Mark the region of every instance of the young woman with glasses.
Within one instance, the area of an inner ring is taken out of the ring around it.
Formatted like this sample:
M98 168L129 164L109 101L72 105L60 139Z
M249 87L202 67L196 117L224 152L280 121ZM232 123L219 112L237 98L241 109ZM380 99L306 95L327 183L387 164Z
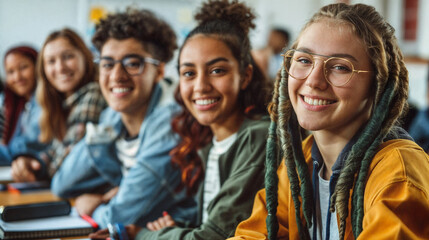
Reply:
M285 53L281 76L277 80L270 110L272 120L267 146L267 170L264 190L260 191L256 197L251 217L238 225L234 239L422 239L428 237L429 213L429 157L403 130L396 126L398 118L405 111L408 92L408 81L407 70L392 27L370 6L359 4L355 5L333 4L321 8L304 27L291 49ZM312 135L302 141L299 128L311 131ZM277 164L282 157L281 165Z

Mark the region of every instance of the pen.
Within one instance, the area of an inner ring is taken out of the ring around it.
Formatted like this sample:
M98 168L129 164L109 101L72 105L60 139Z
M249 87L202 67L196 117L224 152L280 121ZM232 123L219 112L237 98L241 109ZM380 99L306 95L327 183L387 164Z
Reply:
M98 229L99 228L98 224L89 216L84 214L80 216L83 218L81 219L83 219L89 223L90 223L90 224L94 229Z

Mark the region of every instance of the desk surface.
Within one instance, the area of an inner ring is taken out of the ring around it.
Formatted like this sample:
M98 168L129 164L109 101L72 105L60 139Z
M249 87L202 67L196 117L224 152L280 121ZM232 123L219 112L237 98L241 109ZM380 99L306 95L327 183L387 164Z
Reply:
M10 192L6 191L0 192L0 205L11 205L24 204L35 203L51 201L55 201L62 200L54 195L48 190L44 190L42 191L37 191L18 193Z

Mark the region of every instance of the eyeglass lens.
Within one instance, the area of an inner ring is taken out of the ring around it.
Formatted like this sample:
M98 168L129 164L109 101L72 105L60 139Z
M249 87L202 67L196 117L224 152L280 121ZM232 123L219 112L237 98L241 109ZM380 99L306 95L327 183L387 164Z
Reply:
M320 57L315 57L308 53L293 50L289 50L285 55L285 60L290 69L286 68L286 69L290 76L294 78L299 80L303 80L307 78L310 74L314 68L315 59ZM347 83L351 77L353 73L354 68L351 62L345 59L341 58L331 57L324 61L324 74L327 81L331 84L335 86L341 86Z
M137 75L142 73L144 68L144 60L141 58L133 56L129 56L131 57L126 57L120 60L112 60L114 59L104 58L100 59L100 66L101 70L105 73L109 73L113 68L115 64L115 63L120 62L124 70L130 75Z

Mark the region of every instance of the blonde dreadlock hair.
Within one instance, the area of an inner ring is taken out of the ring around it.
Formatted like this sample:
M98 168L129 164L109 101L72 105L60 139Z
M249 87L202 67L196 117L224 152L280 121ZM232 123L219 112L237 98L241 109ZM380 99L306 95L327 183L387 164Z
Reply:
M328 5L320 9L303 28L304 30L314 23L327 20L350 26L355 35L360 38L363 42L374 70L374 85L375 89L373 111L360 136L352 147L347 156L331 199L330 209L331 213L336 209L339 216L340 224L339 230L340 238L343 239L349 210L350 189L353 189L351 219L353 233L356 239L362 231L363 209L364 194L368 169L378 147L407 107L408 87L408 73L404 63L402 54L398 46L393 27L372 7L364 4L348 5L340 3ZM311 217L313 213L313 200L311 180L308 167L305 161L302 151L300 129L288 95L288 77L285 64L282 65L281 76L276 79L273 98L269 108L272 122L267 143L267 168L265 184L267 197L267 227L269 239L275 239L278 231L278 225L276 217L277 201L277 180L276 168L278 160L276 153L279 141L287 169L291 192L294 203L298 228L301 239L309 239L310 235L299 214L301 202L298 197L302 197L302 210L307 227L311 226ZM294 42L293 48L297 46L298 42Z

